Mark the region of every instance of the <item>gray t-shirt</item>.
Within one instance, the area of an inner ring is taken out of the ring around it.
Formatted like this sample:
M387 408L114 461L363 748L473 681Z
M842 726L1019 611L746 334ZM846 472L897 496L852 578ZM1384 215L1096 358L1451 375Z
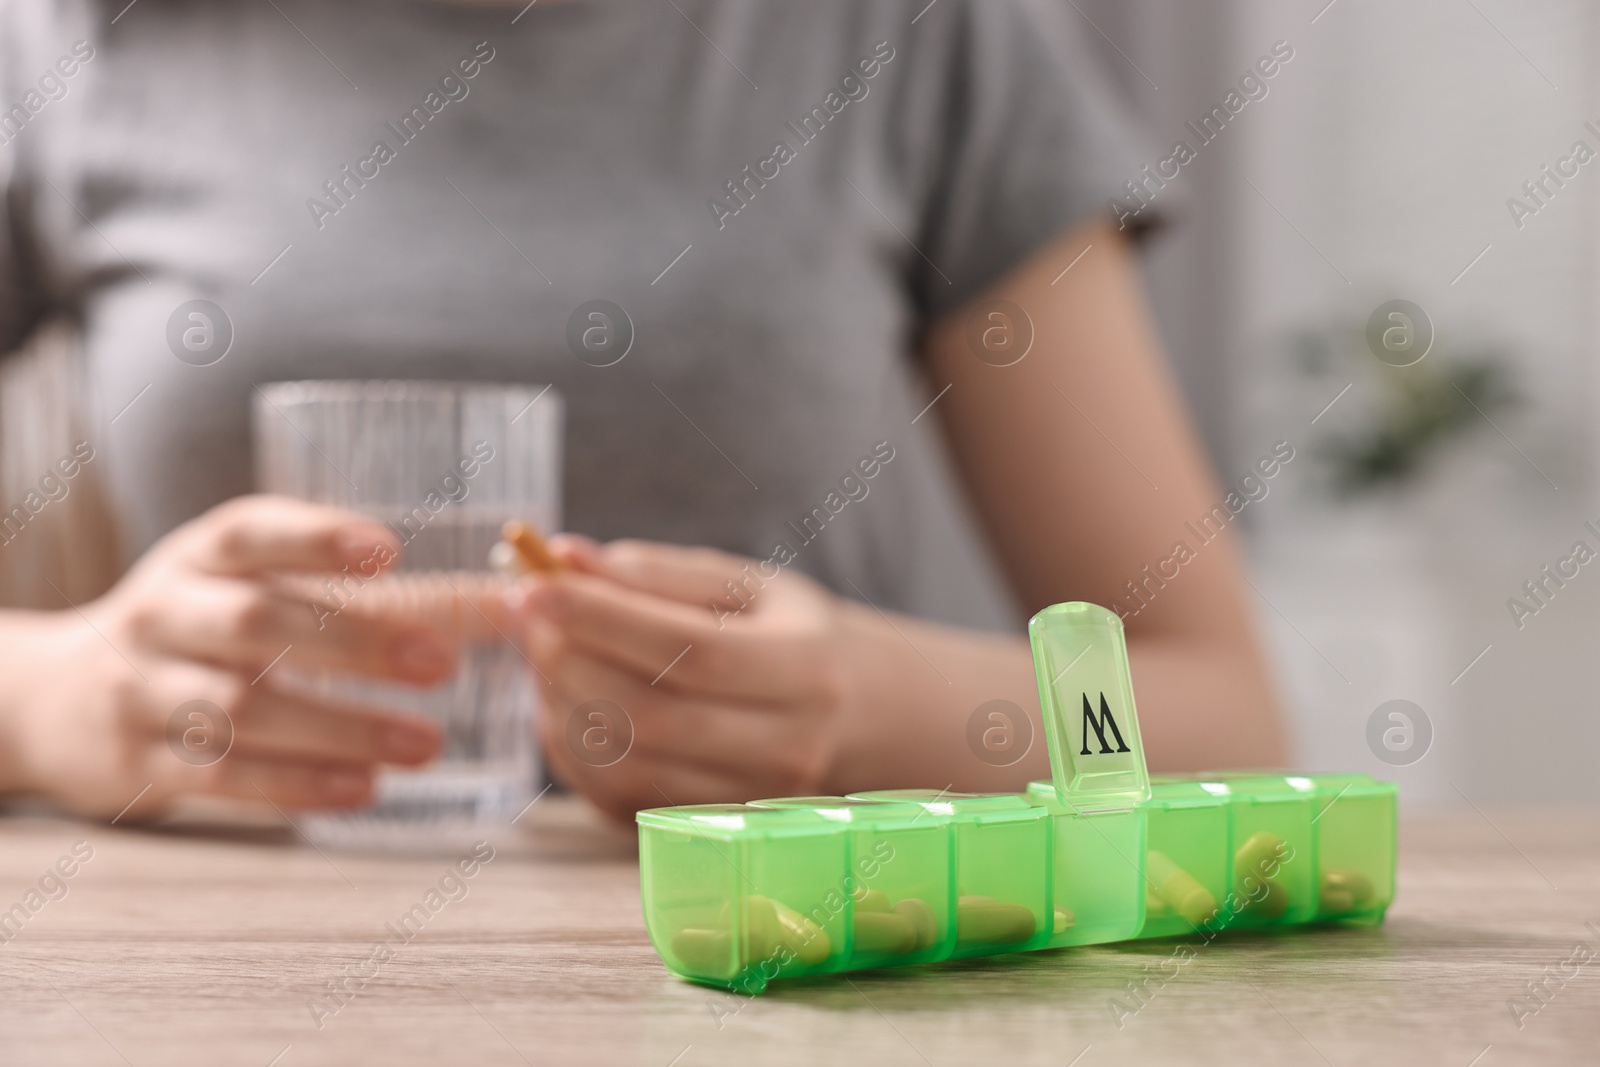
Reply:
M1136 170L1113 112L1078 64L1064 60L1024 0L702 0L542 3L525 10L370 0L58 1L0 0L0 187L0 351L14 348L46 316L73 313L85 325L89 422L130 554L217 502L252 489L248 422L253 383L304 378L419 378L552 383L566 397L565 526L601 539L628 536L713 545L766 560L780 540L800 547L795 564L841 593L938 620L1000 629L1018 622L954 476L934 415L912 421L943 383L927 383L915 354L920 333L1106 202ZM633 350L616 366L592 367L568 349L568 316L595 298L623 306L637 330ZM166 340L169 315L195 297L224 307L236 338L223 361L201 368L176 359ZM803 548L790 525L813 512L881 441L895 458Z

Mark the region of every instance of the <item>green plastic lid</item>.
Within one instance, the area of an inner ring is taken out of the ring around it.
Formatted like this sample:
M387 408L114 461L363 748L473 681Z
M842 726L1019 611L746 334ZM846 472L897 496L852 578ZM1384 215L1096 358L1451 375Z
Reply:
M1395 791L1395 784L1376 780L1365 774L1314 774L1308 776L1318 794L1336 794L1345 793L1358 794L1387 793Z
M845 796L809 796L768 799L751 802L752 807L777 810L797 810L812 813L830 824L849 823L863 826L900 825L921 820L929 825L936 825L928 818L929 812L921 804L859 799Z
M849 799L882 802L903 801L916 804L932 814L963 819L1003 820L1008 816L1019 818L1034 818L1035 806L1022 796L1014 794L977 794L927 789L902 789L873 791L850 794Z
M657 808L642 810L635 815L638 824L706 836L732 838L748 831L758 831L766 835L797 836L836 833L837 824L816 812L799 808L791 809L766 808L737 804L708 804L704 805Z
M1168 808L1213 805L1223 801L1235 793L1231 782L1210 780L1164 781L1152 777L1152 802Z
M1314 783L1309 777L1298 775L1284 775L1264 774L1258 771L1227 775L1227 784L1234 795L1247 798L1268 799L1287 799L1311 795L1316 791Z
M1150 786L1136 715L1122 622L1114 612L1094 604L1075 602L1050 606L1030 619L1029 632L1057 798L1060 804L1080 811L1131 807L1149 798Z

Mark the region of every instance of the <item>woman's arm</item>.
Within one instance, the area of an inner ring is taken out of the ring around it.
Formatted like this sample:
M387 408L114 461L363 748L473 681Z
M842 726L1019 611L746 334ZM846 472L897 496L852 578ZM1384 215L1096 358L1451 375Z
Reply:
M559 578L531 581L517 608L529 617L529 650L544 680L540 730L557 774L612 814L625 818L640 807L907 786L1006 791L1050 772L1040 732L1025 755L1011 763L969 744L968 725L979 706L996 699L1038 709L1031 655L1025 638L987 635L885 613L828 594L806 577L785 571L766 583L750 605L726 603L725 582L738 579L748 561L716 551L637 542L598 545L568 536L556 545L576 570ZM1015 590L1028 612L1066 599L1115 604L1146 565L1168 558L1185 527L1223 499L1157 354L1130 255L1109 227L1094 227L1052 245L988 293L1027 309L1038 335L1028 356L1012 367L992 367L966 348L966 313L953 316L930 333L927 357L935 389L952 386L939 405L963 476ZM1152 765L1168 769L1271 764L1283 760L1283 737L1241 596L1242 576L1230 533L1202 547L1128 624L1142 731ZM590 721L608 741L601 752L583 752L574 739L591 736ZM626 756L615 758L612 732L627 735ZM1060 273L1088 244L1094 246L1069 272Z
M1171 769L1276 764L1286 759L1284 735L1248 611L1237 536L1230 525L1206 544L1190 528L1225 500L1159 352L1132 252L1108 222L1087 227L1052 244L1007 277L979 302L1002 298L1026 310L1036 336L1027 357L1007 368L984 363L967 345L969 309L936 325L925 347L933 390L951 386L937 407L968 491L1019 602L1028 614L1059 601L1086 600L1124 610L1144 741L1152 766ZM1180 541L1194 554L1168 581L1160 578ZM998 696L1013 684L997 653L991 683ZM1128 593L1128 582L1139 584L1146 607Z

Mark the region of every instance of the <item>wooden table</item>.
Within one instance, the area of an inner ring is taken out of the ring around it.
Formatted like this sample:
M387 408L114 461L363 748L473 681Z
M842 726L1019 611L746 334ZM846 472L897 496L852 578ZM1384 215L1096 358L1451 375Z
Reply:
M716 1063L993 1064L1435 1064L1453 1067L1600 1062L1600 819L1593 813L1467 813L1410 819L1403 828L1399 898L1383 928L1223 938L1204 948L1118 1028L1110 1002L1136 1005L1125 986L1163 968L1177 943L1145 941L793 984L750 1002L670 978L649 946L641 921L633 834L604 826L576 801L549 796L495 842L495 858L458 886L408 943L385 931L440 883L449 859L321 855L281 827L211 831L109 827L42 817L0 819L0 908L8 909L80 840L94 852L0 951L0 1064L212 1065L622 1063L661 1067ZM1580 944L1596 955L1563 984L1547 981L1547 1004L1517 1025L1507 1001L1548 973L1560 974ZM361 991L319 1025L309 1002L346 974ZM394 958L374 963L372 944L389 935Z

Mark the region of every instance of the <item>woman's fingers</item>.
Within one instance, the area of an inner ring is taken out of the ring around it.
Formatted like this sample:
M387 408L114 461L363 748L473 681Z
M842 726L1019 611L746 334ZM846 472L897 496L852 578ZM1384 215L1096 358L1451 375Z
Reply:
M566 745L564 734L564 716L548 714L541 717L541 740L557 778L580 793L613 818L630 822L635 811L645 808L704 803L739 802L767 795L755 779L633 751L616 763L599 767L580 761Z
M689 547L638 540L620 540L601 546L574 538L561 538L557 543L561 548L572 542L572 560L582 568L633 589L701 607L712 605L725 610L737 608L777 572L762 577L762 563L707 547Z
M588 542L560 542L556 548L574 566L570 572L529 583L517 608L527 615L530 653L551 681L539 722L549 761L558 775L609 813L620 817L640 807L753 799L818 792L837 751L839 718L849 692L837 615L826 593L794 576L762 576L760 564L712 551L623 541L600 549ZM586 706L595 701L613 702L627 719L628 748L616 744L618 729L606 714L603 749L589 750Z
M132 622L140 644L170 655L197 660L255 676L282 657L293 666L310 669L327 669L424 684L436 683L454 668L455 651L442 635L415 619L336 611L280 592L260 582L199 576L175 584L164 598L136 614Z
M373 577L399 557L399 545L393 532L379 522L345 510L274 496L257 495L238 498L212 510L184 529L183 540L190 562L203 570L226 575L251 575L270 571L333 572L347 568L365 578Z
M440 728L428 718L299 697L253 687L251 694L239 702L231 716L234 730L233 751L247 757L338 762L342 763L419 765L438 755L443 741Z
M804 625L788 628L776 620L761 629L720 627L711 612L625 588L607 579L572 574L534 587L529 591L529 609L547 616L562 632L567 644L630 670L653 685L732 698L772 702L826 692L827 673L818 669Z
M629 759L635 752L649 759L692 765L712 774L772 782L785 791L813 786L825 771L827 754L811 718L786 708L738 706L703 697L691 697L664 690L589 655L578 653L565 657L553 679L555 691L546 698L548 707L563 720L557 743L571 750L575 735L567 731L564 721L591 700L607 700L617 705L628 718L632 738ZM608 739L616 733L614 725L607 732Z
M254 685L232 673L181 660L164 663L152 677L155 686L132 727L144 736L152 774L165 794L206 793L259 801L264 797L285 808L347 807L370 800L373 776L381 765L417 765L436 757L443 743L439 726L424 717L274 690L267 681ZM172 713L192 701L209 705L176 722ZM191 745L188 731L198 731Z
M352 764L302 762L230 756L200 772L197 791L258 802L264 799L277 806L289 809L314 808L342 808L362 805L370 799L373 786L372 767Z
M254 683L234 673L179 660L166 662L153 673L154 687L140 708L133 728L148 737L163 737L168 746L184 745L186 736L175 732L192 726L202 731L194 739L205 744L194 750L221 759L238 758L369 765L384 764L417 765L437 756L443 742L440 726L425 716L275 689L268 679ZM173 711L193 700L211 706L194 711L193 722L172 722Z

